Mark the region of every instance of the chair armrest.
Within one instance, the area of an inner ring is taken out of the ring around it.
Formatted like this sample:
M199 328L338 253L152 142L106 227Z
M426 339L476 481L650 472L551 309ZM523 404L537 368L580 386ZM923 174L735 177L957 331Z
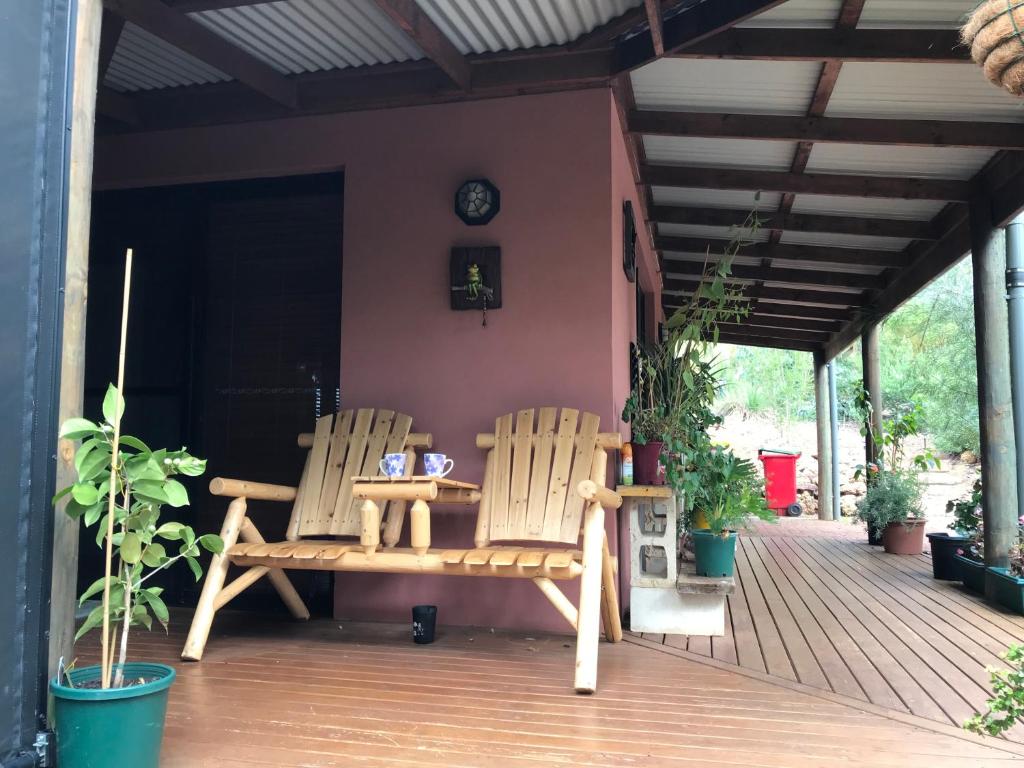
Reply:
M592 480L583 480L578 486L578 491L580 495L584 500L592 502L596 501L606 508L617 509L623 504L623 499L621 495L599 484Z
M210 481L209 488L212 495L239 498L243 497L256 500L291 502L295 500L298 489L294 487L254 482L227 478L215 477Z

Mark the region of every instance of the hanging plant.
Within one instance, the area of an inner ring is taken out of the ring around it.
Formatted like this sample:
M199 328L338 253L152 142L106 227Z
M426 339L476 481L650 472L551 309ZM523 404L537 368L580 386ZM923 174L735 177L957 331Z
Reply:
M988 0L978 5L961 31L963 41L969 47L973 61L983 68L986 76L992 83L1005 88L1011 93L1018 96L1024 94L1024 0Z

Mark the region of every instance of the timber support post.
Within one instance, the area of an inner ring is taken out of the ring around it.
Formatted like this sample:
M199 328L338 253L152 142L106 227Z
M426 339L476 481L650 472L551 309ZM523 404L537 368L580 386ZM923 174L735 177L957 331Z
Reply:
M879 323L870 323L862 331L862 359L863 385L868 394L871 410L869 419L866 424L865 449L865 465L878 464L882 447L876 443L876 436L880 437L882 433L882 417L883 403L881 385L880 360ZM870 478L870 472L866 472L866 477Z
M830 415L831 411L829 394L828 367L824 352L817 350L814 354L814 380L817 447L818 505L818 515L820 520L831 520L833 515L833 495L835 491L832 481L832 445L830 423Z
M983 511L985 561L988 566L1008 566L1009 552L1017 537L1017 494L1010 364L1008 310L1005 298L1006 240L1004 233L993 224L991 199L978 196L970 201L970 223L973 272L981 457L984 500Z

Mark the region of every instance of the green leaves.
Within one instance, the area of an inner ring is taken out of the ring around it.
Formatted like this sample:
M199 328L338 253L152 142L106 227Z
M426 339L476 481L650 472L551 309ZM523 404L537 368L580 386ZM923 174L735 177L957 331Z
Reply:
M104 434L99 425L83 418L71 418L64 422L59 433L60 438L72 440L95 436L101 436Z
M105 421L109 424L113 425L116 420L120 419L123 415L125 406L123 397L118 392L116 387L112 384L108 384L108 388L105 395L102 406L102 411Z
M139 535L134 532L126 532L122 539L119 550L119 555L122 560L127 563L132 564L138 563L141 559L142 553L142 544Z
M89 483L77 483L71 487L71 493L74 501L83 507L87 507L91 506L99 501L99 494L97 488L93 485Z
M186 506L189 504L188 494L184 486L178 481L171 479L167 479L163 485L163 490L169 505L176 508Z
M88 615L86 619L77 631L74 638L76 642L91 630L103 624L103 611L102 606L96 606Z

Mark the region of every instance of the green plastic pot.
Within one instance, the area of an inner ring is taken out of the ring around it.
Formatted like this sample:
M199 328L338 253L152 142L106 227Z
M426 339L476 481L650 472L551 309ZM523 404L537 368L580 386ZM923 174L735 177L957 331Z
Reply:
M54 698L54 729L56 734L58 765L62 768L158 768L169 690L177 674L172 667L154 663L127 663L124 667L126 678L145 678L147 683L116 689L82 688L78 686L100 678L100 666L92 666L70 672L73 687L64 684L56 678L50 680L49 689Z
M737 534L730 531L727 536L720 536L705 530L694 530L692 534L694 545L694 552L697 576L714 577L731 577L734 573L735 553Z
M954 555L954 560L958 563L960 574L960 578L965 588L980 594L985 594L985 566L984 562L977 561L960 555Z
M1020 615L1024 615L1024 578L1018 578L1011 574L1008 569L1000 567L988 567L985 572L986 586L986 595L989 596L1002 606Z

